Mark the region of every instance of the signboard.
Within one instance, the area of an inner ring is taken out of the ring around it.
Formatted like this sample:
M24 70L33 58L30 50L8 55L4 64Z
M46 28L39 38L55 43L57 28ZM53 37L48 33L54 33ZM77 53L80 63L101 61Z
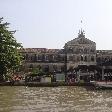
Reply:
M41 79L41 83L51 83L51 77L42 77Z
M56 82L65 82L65 74L63 73L57 73L56 76Z

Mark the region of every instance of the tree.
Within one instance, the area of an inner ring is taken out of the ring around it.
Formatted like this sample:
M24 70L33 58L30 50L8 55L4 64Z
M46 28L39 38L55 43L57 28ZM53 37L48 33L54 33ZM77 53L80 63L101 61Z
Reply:
M32 71L32 75L35 76L42 76L46 74L41 68L33 68Z
M15 39L13 34L17 31L9 31L8 27L9 23L5 22L3 22L3 18L0 18L0 81L3 81L4 80L4 76L8 73L12 71L14 71L18 69L21 64L22 59L22 55L19 53L19 49L22 48L21 44L19 43L17 43L16 39Z

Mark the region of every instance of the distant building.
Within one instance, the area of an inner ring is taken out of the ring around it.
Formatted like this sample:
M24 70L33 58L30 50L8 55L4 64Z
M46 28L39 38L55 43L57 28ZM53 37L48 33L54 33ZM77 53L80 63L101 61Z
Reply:
M40 67L46 71L54 72L55 71L63 71L64 69L64 64L65 58L64 49L54 49L38 48L23 48L25 49L21 49L20 51L23 55L24 59L23 65L26 71L31 68L33 68Z
M88 65L86 66L92 65L96 65L96 53L97 55L96 47L96 43L86 38L85 37L84 31L80 30L82 31L79 31L78 37L66 43L64 47L66 49L67 57L67 69L69 69L71 67L75 68L79 66L77 65Z
M24 56L24 60L23 65L25 70L28 71L28 69L33 68L40 67L45 71L54 72L65 72L65 69L69 70L70 68L74 69L82 65L89 66L100 66L98 67L106 66L106 67L108 66L110 70L112 67L112 50L96 50L96 43L86 38L85 37L84 31L80 30L82 31L79 31L78 37L66 43L65 42L64 49L56 49L38 48L25 48L20 50L20 51L23 55Z

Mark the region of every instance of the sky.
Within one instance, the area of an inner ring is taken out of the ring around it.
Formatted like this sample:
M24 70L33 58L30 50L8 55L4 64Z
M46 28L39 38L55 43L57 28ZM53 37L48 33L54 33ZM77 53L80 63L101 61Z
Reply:
M18 31L14 35L17 41L17 42L22 43L23 47L28 48L44 48L57 49L61 49L63 48L65 43L75 38L77 38L79 30L80 29L82 28L85 32L85 36L89 39L95 42L96 42L96 49L99 50L112 50L112 0L0 0L0 16L4 18L4 22L8 22L12 24L9 26L11 30L16 30ZM82 24L81 22L82 19Z

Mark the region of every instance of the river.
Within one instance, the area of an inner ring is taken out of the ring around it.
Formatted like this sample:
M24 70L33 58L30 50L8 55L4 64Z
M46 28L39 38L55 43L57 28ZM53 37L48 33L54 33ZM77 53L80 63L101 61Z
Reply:
M11 87L5 86L1 86L0 89L0 112L112 112L112 90L87 90L86 88L82 87L77 87L73 86L67 87L31 87L19 86Z

